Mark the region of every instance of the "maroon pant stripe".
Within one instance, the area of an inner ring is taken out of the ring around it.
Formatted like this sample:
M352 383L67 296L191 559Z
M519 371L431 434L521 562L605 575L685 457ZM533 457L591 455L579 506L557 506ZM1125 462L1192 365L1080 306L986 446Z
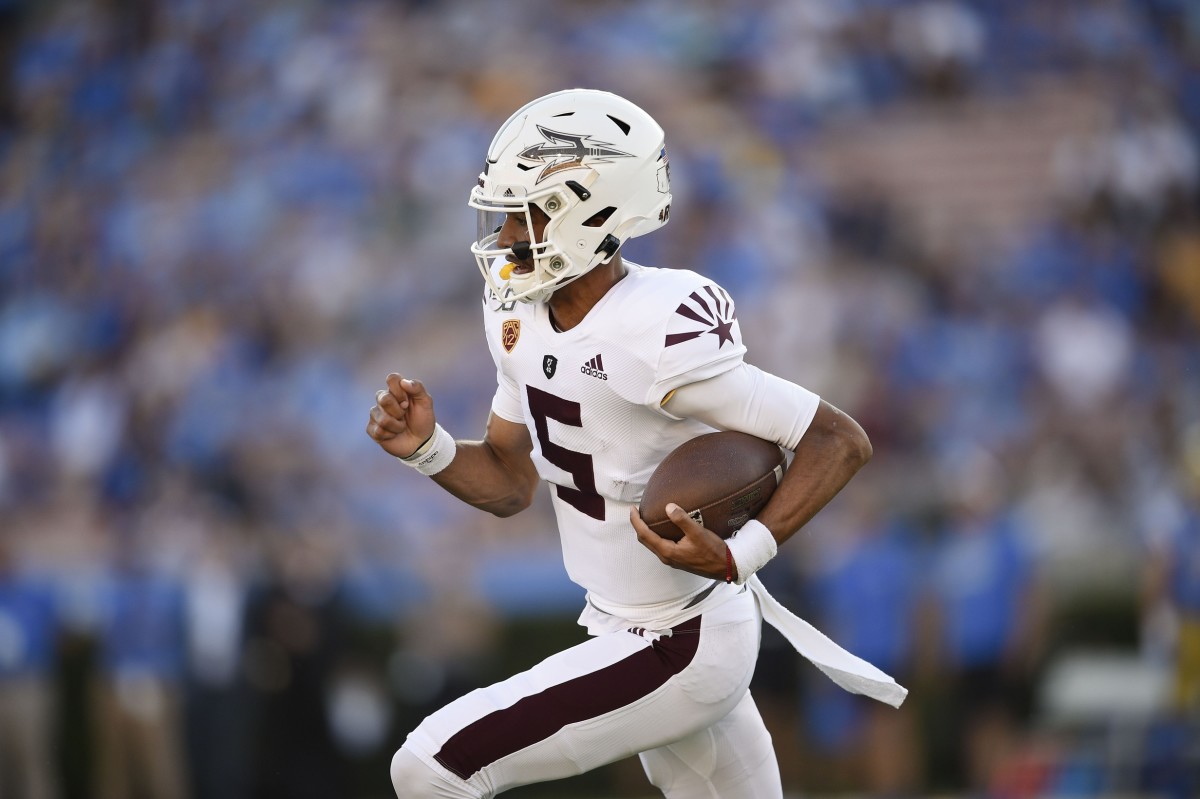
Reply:
M548 688L536 694L523 698L510 707L490 713L460 730L447 740L435 757L439 763L464 780L490 763L549 737L566 725L597 717L625 706L653 692L690 663L699 645L700 616L673 628L673 636L661 638L650 646L605 668Z

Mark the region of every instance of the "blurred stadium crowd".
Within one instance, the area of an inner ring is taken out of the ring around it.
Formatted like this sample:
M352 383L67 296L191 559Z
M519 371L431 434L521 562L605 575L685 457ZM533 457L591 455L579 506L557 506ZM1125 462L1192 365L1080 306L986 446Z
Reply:
M628 247L632 260L711 274L735 296L751 361L816 390L860 420L875 442L875 462L763 575L775 592L848 647L896 674L914 691L903 713L883 713L825 689L768 638L756 683L791 790L897 795L966 790L1001 796L1200 795L1200 735L1200 7L1188 0L753 0L455 3L430 0L0 0L0 795L33 798L388 796L386 760L415 721L442 701L533 656L518 644L568 634L582 594L563 577L548 506L501 523L459 504L388 460L362 433L373 393L390 370L423 378L457 437L480 435L494 383L476 306L483 287L467 250L475 223L464 202L493 131L512 109L545 92L576 85L614 90L645 106L667 129L676 195L673 225ZM645 794L645 782L608 772L578 789Z

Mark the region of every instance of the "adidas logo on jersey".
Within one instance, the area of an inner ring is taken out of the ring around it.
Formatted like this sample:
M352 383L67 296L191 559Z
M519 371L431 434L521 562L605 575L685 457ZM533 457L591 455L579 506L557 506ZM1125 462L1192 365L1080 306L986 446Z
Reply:
M580 371L584 374L592 376L607 381L608 377L604 369L602 359L602 355L598 354L581 366Z

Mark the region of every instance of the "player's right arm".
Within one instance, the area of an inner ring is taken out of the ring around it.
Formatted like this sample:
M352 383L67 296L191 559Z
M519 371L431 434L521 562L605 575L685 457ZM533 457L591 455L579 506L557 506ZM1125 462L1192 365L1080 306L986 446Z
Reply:
M480 441L456 441L454 459L431 478L456 497L476 507L502 517L513 515L529 506L539 479L531 459L532 441L527 427L507 420L493 413L489 417L484 438ZM371 410L367 433L385 452L401 459L409 457L434 434L436 423L432 399L421 382L393 373L387 376L387 388L376 393L377 403Z

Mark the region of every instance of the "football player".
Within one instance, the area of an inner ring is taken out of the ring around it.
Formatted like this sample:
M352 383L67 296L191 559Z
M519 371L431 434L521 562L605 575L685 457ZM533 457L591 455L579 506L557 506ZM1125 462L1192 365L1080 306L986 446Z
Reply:
M780 776L769 736L749 691L764 618L844 688L898 705L906 693L891 678L840 648L779 605L753 576L786 540L818 512L872 455L869 440L856 421L807 390L747 364L733 299L721 286L693 271L640 266L622 258L623 243L665 225L671 213L670 171L662 128L641 107L608 92L577 89L547 95L521 108L497 131L469 203L479 216L479 237L471 248L484 278L483 319L498 381L483 441L457 441L437 424L433 397L420 380L392 373L377 394L366 432L385 450L470 505L504 517L526 509L540 480L550 484L567 573L588 592L580 620L592 637L511 678L461 697L423 721L392 759L391 776L398 797L489 797L518 785L567 777L637 753L651 782L671 799L781 797ZM686 534L676 543L650 532L635 509L655 465L679 444L715 429L739 430L776 442L796 455L767 506L726 542L671 504L668 515Z

